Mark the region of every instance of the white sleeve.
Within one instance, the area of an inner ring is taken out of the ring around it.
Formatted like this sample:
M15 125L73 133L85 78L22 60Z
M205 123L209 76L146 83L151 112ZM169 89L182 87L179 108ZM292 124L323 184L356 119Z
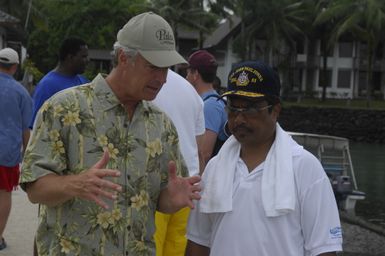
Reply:
M306 255L313 256L318 255L325 252L342 251L342 233L337 206L330 182L319 162L315 162L309 164L310 161L306 164L309 171L315 173L317 179L307 185L301 196L301 224L305 242L304 246L306 251ZM321 171L322 175L319 175Z
M199 202L195 203L195 208L190 211L189 220L188 218L187 235L187 239L196 243L203 246L210 247L211 227L211 222L209 218L209 214L203 213L200 212Z
M196 136L197 136L201 135L205 133L205 127L204 112L203 108L204 104L202 99L198 96L199 98L199 107L197 110L197 118L195 124L196 124L195 131Z

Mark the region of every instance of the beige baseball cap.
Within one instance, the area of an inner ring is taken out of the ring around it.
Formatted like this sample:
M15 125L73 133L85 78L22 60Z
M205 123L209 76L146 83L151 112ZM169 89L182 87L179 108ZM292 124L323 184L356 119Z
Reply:
M0 61L1 63L12 64L19 64L19 58L18 54L14 49L10 48L5 48L0 50Z
M167 22L167 21L160 16L152 12L147 12L138 15L130 19L118 33L117 36L117 40L120 45L137 50L146 60L155 66L160 67L169 67L174 65L183 63L187 64L187 61L175 50L175 38L171 27Z

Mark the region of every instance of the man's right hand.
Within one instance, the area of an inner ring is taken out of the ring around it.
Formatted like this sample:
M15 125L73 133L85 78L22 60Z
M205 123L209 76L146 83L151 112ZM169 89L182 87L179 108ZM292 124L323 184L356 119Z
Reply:
M58 175L53 173L40 177L34 182L28 183L26 186L26 191L31 202L34 203L44 204L50 207L54 207L74 198L75 197L81 198L87 200L93 201L100 206L107 209L108 205L105 201L105 199L110 199L115 200L117 197L117 192L122 192L122 187L104 178L107 177L120 177L120 171L111 169L106 169L106 166L109 160L109 155L106 149L102 157L93 167L78 174L62 175Z
M77 197L93 201L107 210L108 206L103 199L106 198L114 200L117 198L117 192L122 192L122 187L119 185L103 178L108 177L120 177L120 171L112 169L106 169L107 164L109 160L109 154L106 149L102 157L94 166L87 170L77 175L71 176L72 184L67 184L69 185L74 197Z

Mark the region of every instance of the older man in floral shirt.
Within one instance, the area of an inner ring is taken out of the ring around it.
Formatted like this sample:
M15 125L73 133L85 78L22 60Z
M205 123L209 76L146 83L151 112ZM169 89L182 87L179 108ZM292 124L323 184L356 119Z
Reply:
M187 170L179 151L177 134L173 125L166 115L148 101L154 99L165 81L168 66L186 61L176 52L172 31L168 23L161 17L152 13L144 13L133 18L119 31L115 51L115 66L108 76L99 75L89 84L63 91L50 99L40 109L31 139L24 158L21 182L32 202L41 204L40 222L36 238L39 255L155 255L155 248L152 236L154 232L154 214L156 209L167 213L174 212L186 206L194 207L192 200L199 199L199 177L182 178L176 175L187 176Z

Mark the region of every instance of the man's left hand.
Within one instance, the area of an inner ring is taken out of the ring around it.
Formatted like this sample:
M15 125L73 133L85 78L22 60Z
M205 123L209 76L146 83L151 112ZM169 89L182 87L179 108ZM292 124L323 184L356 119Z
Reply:
M158 205L159 211L166 213L170 213L175 212L185 207L190 207L192 210L194 207L193 200L199 200L201 197L199 193L201 189L198 183L201 179L200 176L185 177L181 177L177 176L176 171L176 166L174 161L170 161L168 165L168 175L169 173L168 183L167 187L163 190L161 192Z

